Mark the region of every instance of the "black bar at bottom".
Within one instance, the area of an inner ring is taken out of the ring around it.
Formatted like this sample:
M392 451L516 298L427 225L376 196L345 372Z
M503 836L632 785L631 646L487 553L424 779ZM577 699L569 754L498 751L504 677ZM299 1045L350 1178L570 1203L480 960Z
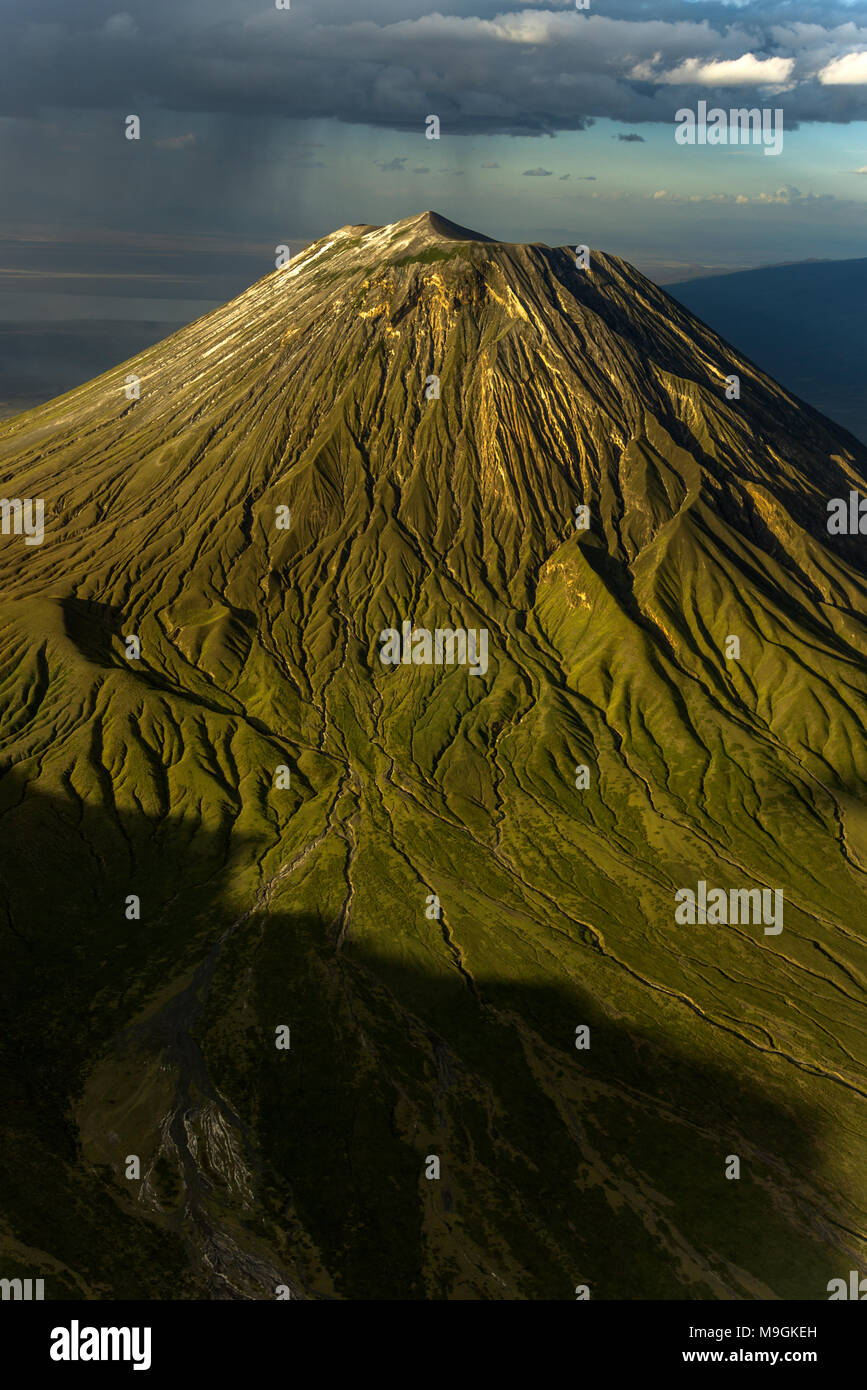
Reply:
M867 1327L866 1310L836 1302L575 1302L567 1312L556 1303L453 1305L450 1311L427 1304L319 1303L276 1300L268 1305L261 1302L0 1302L3 1360L7 1368L14 1360L18 1377L47 1372L52 1380L84 1375L92 1378L108 1367L114 1375L165 1376L253 1376L269 1379L280 1368L307 1381L314 1366L332 1376L344 1359L351 1374L383 1368L383 1358L395 1358L387 1379L421 1377L429 1386L438 1369L452 1380L469 1352L484 1363L486 1381L502 1359L511 1378L521 1371L513 1357L529 1355L536 1364L535 1379L555 1373L551 1356L564 1356L576 1372L668 1372L676 1367L700 1373L710 1367L806 1367L825 1376L857 1363Z

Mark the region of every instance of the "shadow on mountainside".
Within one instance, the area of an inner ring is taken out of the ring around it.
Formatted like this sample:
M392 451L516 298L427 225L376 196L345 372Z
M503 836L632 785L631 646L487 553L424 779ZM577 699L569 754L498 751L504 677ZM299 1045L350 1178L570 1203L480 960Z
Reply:
M698 1063L647 1028L615 1019L583 990L409 969L401 957L402 916L416 908L383 901L384 950L374 950L317 913L272 910L265 899L237 918L225 905L234 866L258 847L193 827L178 816L158 820L30 790L13 771L0 781L4 862L0 892L4 959L0 1275L45 1276L47 1298L272 1298L281 1283L297 1298L408 1299L570 1299L583 1282L600 1298L824 1298L827 1280L846 1272L856 1257L833 1240L816 1150L825 1119L802 1104L785 1108L723 1069ZM744 1162L740 1182L723 1176L731 1153ZM579 1024L592 1028L589 1050L573 1047ZM141 920L124 915L130 893L141 897ZM141 1179L124 1176L130 1154L141 1158ZM289 1050L275 1047L275 1029L291 1028ZM440 1159L440 1178L425 1177L431 1155Z

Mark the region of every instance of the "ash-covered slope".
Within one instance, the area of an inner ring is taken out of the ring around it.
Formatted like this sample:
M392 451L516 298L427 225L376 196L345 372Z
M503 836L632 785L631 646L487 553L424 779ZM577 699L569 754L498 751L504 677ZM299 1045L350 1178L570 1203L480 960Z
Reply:
M264 1297L445 1298L634 1298L827 1298L826 1281L865 1266L865 969L867 582L862 537L828 536L828 500L867 490L867 450L769 380L626 263L594 251L580 270L573 250L496 243L429 213L389 227L345 226L232 302L83 388L0 426L0 479L4 496L45 500L44 543L0 542L0 782L10 1121L2 1172L6 1262L87 1297ZM783 890L782 932L754 922L676 922L677 890ZM484 661L383 663L383 633L407 624L419 658L434 656L437 628L488 634Z

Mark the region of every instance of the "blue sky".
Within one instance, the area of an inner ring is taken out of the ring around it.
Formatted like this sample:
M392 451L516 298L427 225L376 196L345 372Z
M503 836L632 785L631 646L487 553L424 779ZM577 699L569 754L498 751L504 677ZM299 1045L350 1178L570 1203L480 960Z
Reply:
M389 222L430 207L465 225L505 239L585 242L625 256L665 281L703 269L867 255L867 3L724 3L714 0L661 0L660 5L594 0L581 12L571 0L293 0L289 11L262 0L33 0L27 5L0 0L0 317L76 312L136 301L141 316L170 301L188 307L222 300L271 269L277 243L302 244L348 222ZM674 140L674 113L701 100L723 108L753 106L784 111L784 145L779 157L766 156L760 147L683 147ZM141 117L141 140L124 139L124 118L131 112ZM425 116L440 115L441 139L425 139Z

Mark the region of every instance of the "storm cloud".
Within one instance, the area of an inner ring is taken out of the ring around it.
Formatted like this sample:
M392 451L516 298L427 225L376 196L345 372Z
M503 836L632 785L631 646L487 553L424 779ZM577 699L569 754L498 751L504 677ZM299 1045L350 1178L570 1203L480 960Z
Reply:
M0 113L33 117L41 108L192 112L205 115L334 119L353 124L417 130L429 112L439 115L445 133L542 134L584 129L589 119L606 117L626 123L670 122L675 109L703 97L768 93L784 108L789 126L801 121L848 121L867 117L867 15L862 5L662 3L653 19L640 4L605 5L605 14L576 10L569 0L496 4L481 0L447 0L435 6L420 0L294 0L287 11L265 2L257 9L244 0L154 0L118 6L117 0L37 0L28 7L5 0L0 5Z

